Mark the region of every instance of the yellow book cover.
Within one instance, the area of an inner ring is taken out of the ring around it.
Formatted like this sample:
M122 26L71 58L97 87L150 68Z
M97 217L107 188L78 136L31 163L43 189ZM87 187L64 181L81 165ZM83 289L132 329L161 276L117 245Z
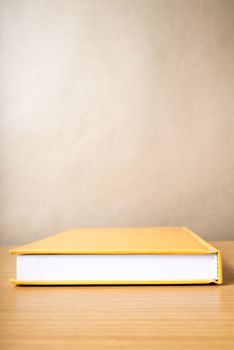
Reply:
M17 277L11 281L15 284L91 284L193 284L222 283L222 272L221 253L215 248L186 227L133 227L131 228L86 228L72 229L29 244L13 248L9 253L17 255Z

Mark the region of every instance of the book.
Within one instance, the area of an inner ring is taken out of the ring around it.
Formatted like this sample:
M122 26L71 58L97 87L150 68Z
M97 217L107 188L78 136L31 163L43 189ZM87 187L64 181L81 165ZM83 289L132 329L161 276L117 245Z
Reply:
M86 228L72 229L26 245L20 246L10 250L10 254L16 254L16 278L11 281L18 285L26 285L63 284L67 285L100 284L206 284L213 283L222 284L222 265L221 252L186 227L134 227L132 228Z

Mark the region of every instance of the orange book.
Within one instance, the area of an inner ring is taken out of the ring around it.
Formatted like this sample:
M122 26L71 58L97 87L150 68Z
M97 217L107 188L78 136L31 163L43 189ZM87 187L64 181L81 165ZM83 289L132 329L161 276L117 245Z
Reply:
M141 228L83 228L69 230L32 243L14 248L9 253L17 255L17 276L11 282L21 285L29 284L33 285L56 284L173 284L195 284L222 283L221 252L205 241L186 227L143 227Z

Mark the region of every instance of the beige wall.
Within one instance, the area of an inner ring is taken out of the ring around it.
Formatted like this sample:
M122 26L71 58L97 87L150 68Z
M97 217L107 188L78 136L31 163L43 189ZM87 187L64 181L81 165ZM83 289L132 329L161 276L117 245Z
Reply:
M71 1L1 0L1 54L0 58L1 78L1 181L0 242L16 244L31 241L68 228L83 226L128 226L187 225L208 239L234 239L234 98L234 1L196 0L76 0Z

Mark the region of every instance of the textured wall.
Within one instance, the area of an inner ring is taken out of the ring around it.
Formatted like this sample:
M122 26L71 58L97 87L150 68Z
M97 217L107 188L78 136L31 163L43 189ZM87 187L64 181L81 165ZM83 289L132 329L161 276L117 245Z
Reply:
M16 244L31 241L68 228L83 226L131 226L186 225L209 239L234 239L234 74L234 1L218 0L65 0L61 1L11 0L0 0L0 18L1 26L0 59L1 139L0 242Z

